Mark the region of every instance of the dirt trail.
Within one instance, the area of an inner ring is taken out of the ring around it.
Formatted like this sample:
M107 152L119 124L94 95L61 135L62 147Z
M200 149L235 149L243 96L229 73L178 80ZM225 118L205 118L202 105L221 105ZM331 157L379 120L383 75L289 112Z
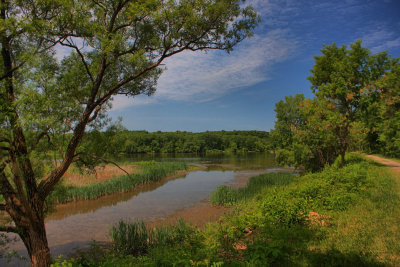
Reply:
M371 155L365 155L366 158L373 160L389 168L397 179L400 179L400 162L394 160L383 158L379 156Z

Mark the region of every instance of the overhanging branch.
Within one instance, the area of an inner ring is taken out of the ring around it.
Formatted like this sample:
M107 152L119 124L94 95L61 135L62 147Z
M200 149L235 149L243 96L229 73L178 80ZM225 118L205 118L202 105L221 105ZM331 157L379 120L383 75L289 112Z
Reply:
M79 152L81 153L77 153L76 157L79 157L79 155L86 155L95 159L103 162L106 163L112 164L118 168L122 171L128 176L130 176L130 174L116 163L116 162L109 160L103 158L89 153L83 152Z

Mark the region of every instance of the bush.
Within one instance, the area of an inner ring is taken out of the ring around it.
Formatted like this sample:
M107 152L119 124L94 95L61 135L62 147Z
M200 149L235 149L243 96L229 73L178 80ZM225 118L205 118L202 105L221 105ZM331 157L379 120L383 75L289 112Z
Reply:
M279 191L274 191L273 193L267 196L264 200L261 205L261 209L267 223L270 224L290 227L294 225L303 224L305 220L307 212L307 203L306 199L299 197L295 197L289 192Z

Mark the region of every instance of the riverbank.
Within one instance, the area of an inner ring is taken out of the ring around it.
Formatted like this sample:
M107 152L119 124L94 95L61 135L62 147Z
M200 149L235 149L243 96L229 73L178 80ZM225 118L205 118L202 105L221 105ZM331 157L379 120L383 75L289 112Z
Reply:
M134 164L121 166L118 170L109 166L95 174L85 176L81 174L77 174L73 172L67 173L60 183L51 194L48 198L49 203L60 204L81 200L89 200L98 198L109 194L125 192L132 190L135 186L152 182L157 181L168 176L175 175L180 171L179 175L183 175L189 171L199 168L193 166L189 167L183 162L162 162L149 161L145 162L138 162ZM127 169L131 173L125 173ZM122 171L124 174L120 175Z
M217 222L206 225L204 230L183 223L155 232L161 237L153 238L155 234L149 234L154 240L141 252L130 246L128 254L124 248L123 238L117 241L118 246L102 252L101 257L91 258L90 253L76 257L74 264L83 261L93 266L105 266L111 263L115 265L156 266L163 265L184 264L202 266L246 265L335 266L382 266L386 265L395 266L400 264L400 246L397 242L400 238L400 197L398 184L399 180L386 168L365 160L358 156L352 155L347 158L348 165L341 169L334 166L326 168L323 172L298 176L288 184L270 185L263 187L261 191L252 198L231 205L234 211ZM117 232L122 229L114 228Z

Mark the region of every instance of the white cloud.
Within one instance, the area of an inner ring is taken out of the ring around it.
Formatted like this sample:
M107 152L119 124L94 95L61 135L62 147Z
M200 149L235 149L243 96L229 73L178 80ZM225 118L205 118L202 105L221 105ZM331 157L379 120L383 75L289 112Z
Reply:
M287 31L278 29L271 31L265 35L257 35L245 41L230 54L220 51L209 51L208 53L196 52L184 52L168 59L165 62L167 69L160 77L155 95L152 101L146 101L146 98L141 98L137 101L131 99L115 98L113 106L118 109L132 105L152 103L158 100L193 101L197 102L208 101L215 99L238 89L239 88L253 85L269 79L269 72L272 65L288 58L293 52L295 48L295 43L287 37Z
M55 56L58 61L61 62L62 59L70 54L72 50L71 48L59 45L60 44L57 44L54 49L55 49Z
M137 96L133 98L134 97L128 97L124 95L117 95L113 97L112 106L112 110L121 110L130 106L134 105L136 106L141 105L145 105L149 104L154 103L157 101L155 98L143 95Z
M285 31L276 30L264 36L256 36L246 41L235 51L230 54L219 52L209 52L208 54L187 52L177 56L166 62L168 68L159 80L158 95L169 99L178 100L191 100L204 101L216 98L238 88L253 85L268 79L268 70L271 65L287 58L293 48L293 44L284 38Z
M388 50L395 47L399 47L400 45L400 37L392 31L391 31L387 29L383 26L379 26L365 34L360 38L363 42L364 45L370 48L372 53L376 53L380 52L384 50Z

